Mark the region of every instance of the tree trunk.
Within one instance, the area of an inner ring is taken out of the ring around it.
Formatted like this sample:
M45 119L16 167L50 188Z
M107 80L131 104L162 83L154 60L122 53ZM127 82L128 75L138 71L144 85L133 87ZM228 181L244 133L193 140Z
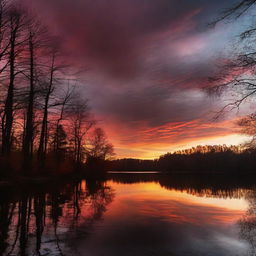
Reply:
M31 32L30 31L29 42L30 62L30 84L29 99L27 111L27 115L25 131L25 135L23 149L24 154L26 159L32 157L33 149L33 144L34 120L34 100L35 96L34 85L34 47L33 36Z
M38 151L38 157L40 160L44 160L46 154L47 144L47 133L48 115L48 108L50 96L52 92L53 82L54 68L54 64L55 56L53 55L51 68L50 75L50 79L48 88L45 99L44 110L43 118L42 122L42 126L41 130L39 146Z
M15 18L11 17L11 26L12 32L11 30L10 49L9 60L10 64L9 85L6 99L4 109L4 119L2 133L2 153L5 154L9 154L11 150L11 137L13 125L13 111L14 91L15 69L15 62L16 56L15 52L16 44L16 40L19 20L16 21L17 23L14 28L14 19Z

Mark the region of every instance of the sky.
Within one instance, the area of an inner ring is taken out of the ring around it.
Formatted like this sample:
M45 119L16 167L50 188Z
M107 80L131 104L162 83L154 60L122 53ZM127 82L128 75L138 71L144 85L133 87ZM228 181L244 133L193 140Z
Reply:
M164 153L201 144L240 144L245 140L245 136L239 134L239 130L235 123L238 117L246 113L252 107L251 103L242 108L239 113L235 111L226 114L217 120L213 118L216 112L222 108L229 101L231 96L227 93L221 97L214 97L209 95L204 88L208 85L209 78L218 74L223 59L230 59L237 47L236 41L238 35L248 24L248 20L242 18L234 22L221 22L214 27L209 25L222 11L236 3L236 0L139 0L19 0L24 2L48 27L51 32L61 38L63 48L74 65L83 67L85 71L81 77L81 92L84 97L89 99L90 105L95 118L105 130L110 141L114 144L116 153L118 158L126 157L152 159Z

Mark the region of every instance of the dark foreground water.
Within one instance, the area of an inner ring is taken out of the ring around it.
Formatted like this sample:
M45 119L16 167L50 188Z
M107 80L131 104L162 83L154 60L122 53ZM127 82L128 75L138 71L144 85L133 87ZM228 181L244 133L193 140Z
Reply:
M256 255L256 192L253 179L243 180L243 178L231 179L194 178L188 177L180 178L157 174L117 174L111 173L106 181L84 180L67 184L51 184L31 187L25 186L1 191L0 204L0 255L46 255L123 256L191 256L195 255L206 256L251 256Z

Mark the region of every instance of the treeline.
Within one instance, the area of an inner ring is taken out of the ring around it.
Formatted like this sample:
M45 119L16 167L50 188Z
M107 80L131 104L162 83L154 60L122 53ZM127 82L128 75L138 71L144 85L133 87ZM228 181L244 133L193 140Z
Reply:
M111 161L111 170L122 171L158 171L172 173L211 173L215 174L220 173L235 173L239 174L246 173L252 173L256 172L256 149L244 149L239 146L213 145L207 145L205 146L199 146L166 154L159 157L159 159L151 160L127 159L122 159Z
M70 159L77 163L83 163L86 159L93 158L105 159L109 155L113 155L113 147L107 140L103 130L95 127L95 122L90 113L87 100L79 93L77 75L80 70L75 70L68 65L62 51L57 37L49 34L47 28L43 25L17 1L0 0L0 93L1 97L0 106L0 124L1 134L0 138L1 158L1 169L8 169L8 164L22 166L28 170L32 162L39 162L44 163L46 158L57 159Z

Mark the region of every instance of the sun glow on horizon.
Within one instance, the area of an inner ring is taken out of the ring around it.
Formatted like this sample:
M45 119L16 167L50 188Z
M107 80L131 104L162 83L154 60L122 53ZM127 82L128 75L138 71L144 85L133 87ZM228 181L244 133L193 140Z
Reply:
M205 145L222 145L224 144L228 146L233 145L238 145L242 144L248 140L248 136L237 134L228 135L217 137L202 138L185 143L179 143L171 145L161 144L150 144L148 145L144 144L138 145L138 144L133 147L125 147L119 146L115 147L116 155L116 159L125 158L132 158L149 160L156 159L160 156L169 152L174 152L178 150L186 149L200 145L204 146Z

